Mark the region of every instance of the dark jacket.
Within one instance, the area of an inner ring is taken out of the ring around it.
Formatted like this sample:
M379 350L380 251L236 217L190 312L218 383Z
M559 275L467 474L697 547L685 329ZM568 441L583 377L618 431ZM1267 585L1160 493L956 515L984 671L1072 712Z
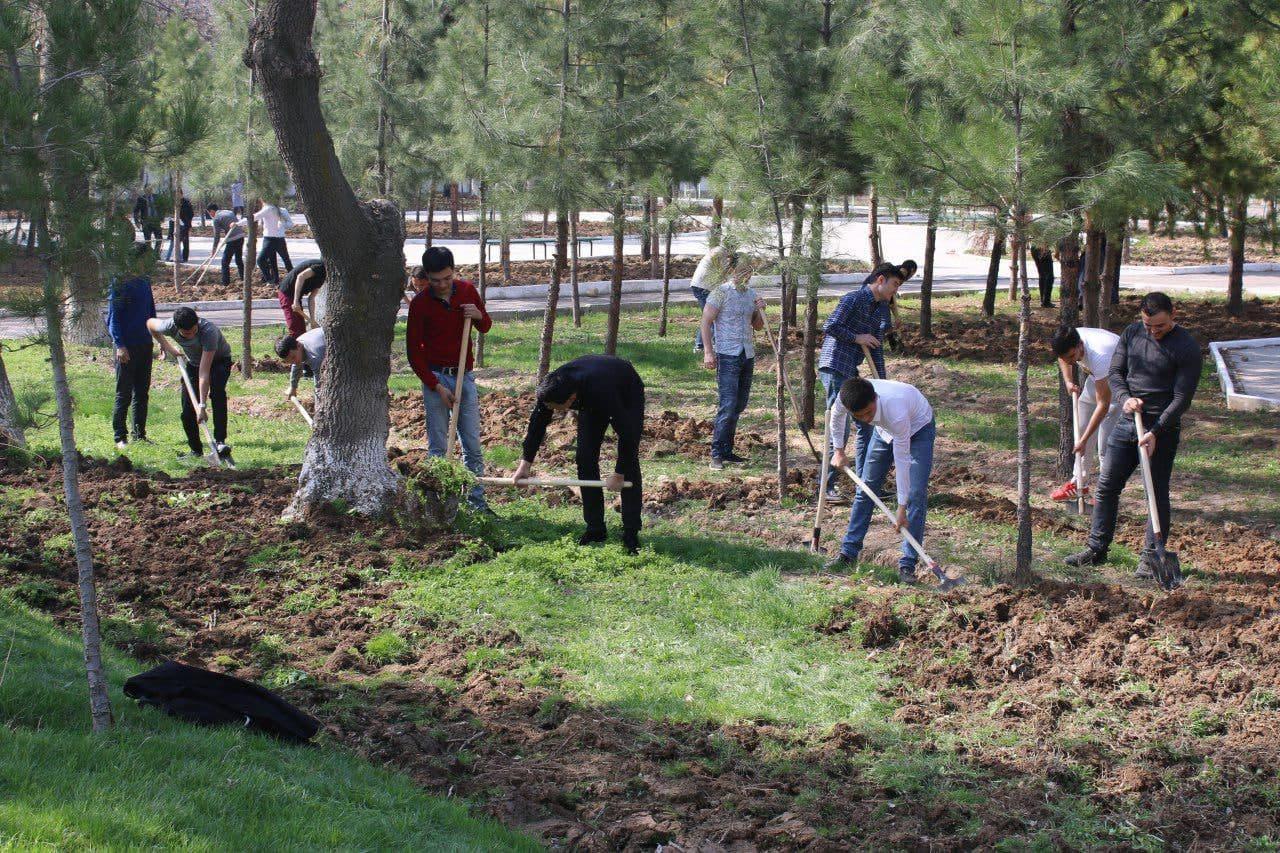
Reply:
M148 671L128 679L123 687L125 695L137 700L140 705L157 707L174 717L193 723L207 725L234 725L269 734L284 740L299 743L309 741L321 727L319 721L293 706L274 693L251 682L172 661L168 661Z
M147 193L137 197L133 212L134 222L140 225L144 223L158 224L161 218L161 212L159 203L154 193Z
M148 345L154 340L146 325L146 321L157 316L150 280L145 275L122 281L115 281L110 289L107 317L107 327L116 348Z
M1131 396L1143 400L1144 427L1157 435L1180 426L1180 419L1190 406L1200 378L1203 362L1199 344L1180 324L1158 341L1149 334L1141 320L1129 325L1121 334L1111 363L1108 379L1113 392L1115 405L1122 406Z
M629 361L606 355L586 355L560 366L555 372L569 375L571 391L577 395L572 407L576 411L589 411L606 420L618 436L617 472L625 472L628 462L639 460L639 447L643 428L644 382ZM545 437L546 430L555 412L540 401L534 408L523 444L523 459L532 462Z
M194 210L189 200L185 196L180 200L179 209L179 218L184 228L190 229L194 218Z

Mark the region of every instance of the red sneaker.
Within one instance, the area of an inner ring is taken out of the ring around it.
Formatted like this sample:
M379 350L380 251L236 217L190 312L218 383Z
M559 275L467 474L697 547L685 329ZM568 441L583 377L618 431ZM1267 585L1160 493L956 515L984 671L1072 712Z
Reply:
M1051 497L1052 500L1062 502L1076 500L1078 496L1076 481L1070 480L1065 483L1052 492ZM1089 495L1089 486L1085 485L1082 491L1085 496Z

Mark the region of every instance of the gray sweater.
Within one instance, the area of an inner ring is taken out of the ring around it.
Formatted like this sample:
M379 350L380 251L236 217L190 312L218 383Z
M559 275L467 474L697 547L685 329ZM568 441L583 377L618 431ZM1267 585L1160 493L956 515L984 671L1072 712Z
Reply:
M1202 371L1202 359L1199 344L1180 324L1158 341L1148 333L1143 323L1139 321L1130 325L1122 332L1111 362L1108 378L1115 399L1113 404L1121 406L1132 396L1143 400L1143 417L1146 428L1157 435L1180 426L1180 420L1191 404Z

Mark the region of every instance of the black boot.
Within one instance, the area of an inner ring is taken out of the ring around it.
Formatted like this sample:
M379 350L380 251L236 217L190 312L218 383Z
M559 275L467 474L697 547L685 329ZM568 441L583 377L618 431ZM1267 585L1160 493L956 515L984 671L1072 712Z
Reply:
M640 548L640 542L637 532L629 531L624 531L622 539L623 545L628 554L636 555Z
M607 539L607 535L606 531L602 530L597 531L588 529L580 537L578 544L581 546L590 546L604 543Z
M1106 562L1106 552L1096 550L1091 547L1086 547L1078 553L1066 557L1064 561L1067 565L1076 567L1100 565Z

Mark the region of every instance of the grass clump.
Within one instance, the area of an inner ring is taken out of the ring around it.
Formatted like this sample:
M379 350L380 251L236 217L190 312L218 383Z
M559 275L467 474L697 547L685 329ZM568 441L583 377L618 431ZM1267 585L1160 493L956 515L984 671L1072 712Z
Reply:
M384 665L400 662L408 656L411 650L409 642L403 637L393 631L389 630L381 633L367 642L365 646L365 656L374 663Z

